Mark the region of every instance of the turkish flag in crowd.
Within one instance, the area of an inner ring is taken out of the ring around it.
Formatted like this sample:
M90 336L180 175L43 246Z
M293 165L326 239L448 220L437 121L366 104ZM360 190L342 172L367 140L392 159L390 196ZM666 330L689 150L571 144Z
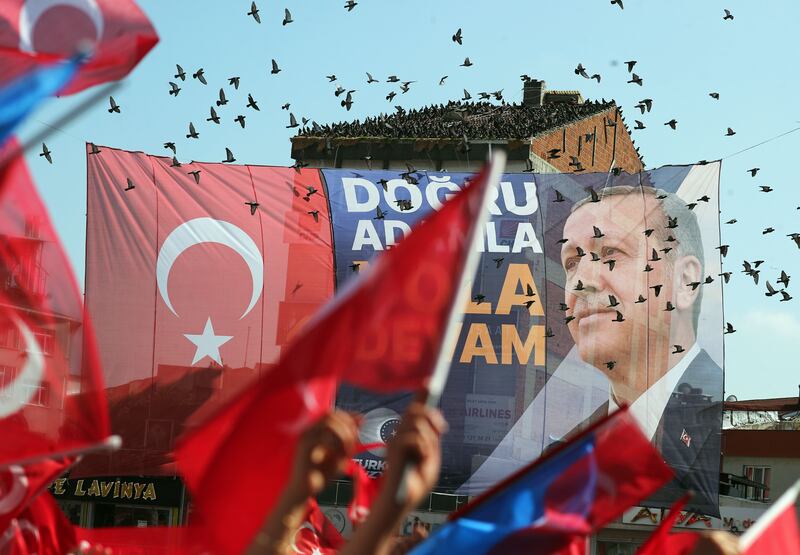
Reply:
M0 530L5 530L13 519L28 506L31 500L46 488L50 483L67 469L71 461L64 460L60 461L46 459L40 462L27 465L10 465L0 470Z
M34 0L7 0L0 3L0 83L33 69L36 65L73 56L81 43L93 44L93 54L63 94L71 94L97 84L120 79L130 72L158 41L158 37L151 23L133 0L54 1Z
M109 434L108 414L101 373L90 322L85 316L76 280L43 204L36 191L16 142L11 141L0 155L0 438L0 465L86 449L105 440Z
M800 526L798 520L796 505L800 491L800 479L786 491L747 531L741 538L740 546L744 555L767 555L777 553L784 555L800 555Z
M335 555L340 548L344 545L345 541L339 532L322 512L315 499L310 499L308 503L308 510L303 522L296 533L291 546L296 553L303 553L325 555Z
M327 203L318 171L279 167L241 166L191 162L176 168L172 159L122 151L100 146L100 154L88 154L88 195L86 305L95 322L106 381L113 432L123 437L123 449L110 455L90 457L74 470L83 474L157 474L174 472L171 453L175 439L189 426L236 395L273 366L286 342L334 292L334 277L331 232Z
M78 546L78 541L73 526L67 519L54 499L49 492L45 491L36 496L27 509L20 514L0 535L0 552L4 555L62 555L69 552Z
M470 246L469 241L489 182L487 168L462 191L420 225L395 248L385 254L345 292L330 302L299 334L282 355L279 364L244 393L217 413L207 424L188 433L176 450L178 467L191 492L199 516L215 550L224 553L240 553L246 548L277 500L289 476L297 439L307 426L331 408L337 384L341 379L385 391L423 387L438 353L450 307L455 301L457 284ZM363 337L375 337L376 329L396 339L401 331L410 335L401 352L397 347L384 352L382 358L365 357ZM227 501L235 497L241 510L229 511Z

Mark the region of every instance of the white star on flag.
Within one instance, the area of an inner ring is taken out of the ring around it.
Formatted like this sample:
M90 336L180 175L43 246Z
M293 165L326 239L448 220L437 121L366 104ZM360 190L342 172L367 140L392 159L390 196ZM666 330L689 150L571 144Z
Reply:
M183 335L196 346L196 351L193 360L191 364L194 365L207 356L219 364L222 365L219 349L222 345L229 341L234 336L227 336L215 335L212 323L209 316L201 335L185 334Z

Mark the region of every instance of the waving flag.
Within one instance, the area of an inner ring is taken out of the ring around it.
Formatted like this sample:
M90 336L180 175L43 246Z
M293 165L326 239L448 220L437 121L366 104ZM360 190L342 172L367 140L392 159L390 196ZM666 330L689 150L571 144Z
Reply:
M58 93L68 84L79 68L83 58L79 55L66 62L51 64L33 70L0 87L0 147L4 144L15 128L45 99Z
M740 543L740 548L745 555L766 555L776 553L780 553L784 555L800 555L800 527L798 520L796 505L800 492L800 480L798 480L771 506L741 538Z
M406 240L384 255L349 289L329 303L290 343L277 366L215 415L206 425L189 433L176 450L178 468L185 479L214 549L222 553L242 553L273 507L286 482L297 441L304 428L330 409L340 379L383 390L423 387L440 350L446 320L458 294L455 277L462 271L488 188L495 186L499 173L496 166L489 166L439 211L416 228ZM381 358L366 357L361 337L382 337L377 331L395 339L401 331L412 334L404 350L389 350ZM229 511L226 501L235 496L241 510ZM226 477L237 475L235 483Z
M514 475L451 516L452 520L414 550L414 555L448 553L460 550L474 554L519 552L536 553L563 553L584 542L586 537L656 490L672 477L672 473L652 446L643 435L627 410L622 410L607 417L597 425Z
M91 59L82 67L76 78L63 93L71 94L100 83L119 79L128 74L158 41L158 37L151 23L133 0L8 0L0 3L0 83L30 71L40 65L73 56L79 48L90 45L93 52Z
M34 187L16 143L10 143L4 154L0 152L0 438L0 467L12 463L84 450L105 441L109 435L108 416L99 364L90 322L85 318L80 294L73 273L43 204Z
M0 553L7 555L60 555L71 552L78 544L74 528L64 515L60 508L49 492L45 491L38 495L27 509L15 519L9 525L4 531L0 532Z
M31 500L46 488L51 482L68 468L70 461L65 460L61 461L43 460L42 462L25 465L11 465L0 470L0 530L5 530L14 518L27 507Z

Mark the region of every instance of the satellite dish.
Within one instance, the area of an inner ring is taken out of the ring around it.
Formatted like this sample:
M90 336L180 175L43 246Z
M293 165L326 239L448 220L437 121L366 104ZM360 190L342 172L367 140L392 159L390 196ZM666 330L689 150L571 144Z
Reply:
M734 395L730 395L724 400L727 402L734 402L738 401L738 398Z

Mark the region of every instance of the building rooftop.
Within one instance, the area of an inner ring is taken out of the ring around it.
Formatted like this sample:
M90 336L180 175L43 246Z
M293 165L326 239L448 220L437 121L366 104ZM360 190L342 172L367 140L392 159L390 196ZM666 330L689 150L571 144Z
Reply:
M299 131L298 137L341 138L365 138L369 137L403 139L461 139L465 136L470 140L526 140L541 134L606 111L616 106L613 101L561 102L546 102L539 105L452 101L446 104L434 105L408 110L400 108L393 114L383 114L361 120L323 125L314 124Z
M794 397L763 399L728 401L724 402L724 409L734 411L769 411L786 412L797 411L800 407L800 398L796 396Z

